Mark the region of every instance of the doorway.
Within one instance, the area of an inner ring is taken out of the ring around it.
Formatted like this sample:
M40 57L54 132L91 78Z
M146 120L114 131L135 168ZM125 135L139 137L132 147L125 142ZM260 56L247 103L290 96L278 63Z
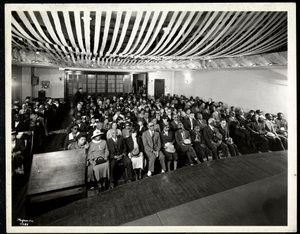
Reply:
M139 94L143 96L146 96L148 92L148 80L147 73L141 73L137 74L133 74L133 91L135 94Z
M161 96L165 94L165 80L163 79L155 79L154 88L154 95L156 99L161 97Z

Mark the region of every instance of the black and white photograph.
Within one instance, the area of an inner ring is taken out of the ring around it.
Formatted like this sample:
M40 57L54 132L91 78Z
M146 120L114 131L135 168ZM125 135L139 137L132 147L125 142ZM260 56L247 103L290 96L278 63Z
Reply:
M183 3L161 3L45 4L5 4L5 162L6 232L11 233L44 233L172 232L297 232L297 189L296 60L296 4L290 3Z

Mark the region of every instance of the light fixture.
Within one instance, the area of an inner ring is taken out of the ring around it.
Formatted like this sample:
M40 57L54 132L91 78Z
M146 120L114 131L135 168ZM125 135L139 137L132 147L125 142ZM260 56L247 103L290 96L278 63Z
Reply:
M90 17L86 17L82 16L81 19L83 20L87 20L87 19L91 21L93 19Z

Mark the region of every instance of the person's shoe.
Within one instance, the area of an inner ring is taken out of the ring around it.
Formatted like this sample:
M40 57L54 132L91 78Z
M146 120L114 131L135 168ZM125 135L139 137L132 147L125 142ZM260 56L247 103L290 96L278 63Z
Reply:
M152 176L152 172L150 171L148 171L147 174L148 177L151 177Z
M114 183L110 183L109 188L109 189L113 189L115 187Z
M196 163L199 164L201 163L199 159L197 158L195 158Z
M133 181L129 179L129 180L126 181L127 184L132 182Z
M190 163L190 166L193 166L194 164L195 163Z
M165 169L164 171L162 168L161 173L165 173Z

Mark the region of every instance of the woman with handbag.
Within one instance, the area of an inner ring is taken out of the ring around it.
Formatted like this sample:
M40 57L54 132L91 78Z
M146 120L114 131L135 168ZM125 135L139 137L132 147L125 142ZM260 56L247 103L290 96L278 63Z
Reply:
M110 175L109 170L109 163L108 159L109 153L106 141L102 139L101 140L101 135L104 135L103 134L100 130L96 129L93 133L92 138L91 136L92 141L90 142L88 151L87 160L88 173L87 178L87 182L91 184L92 183L96 180L97 184L97 186L103 190L108 185L109 175Z
M144 167L143 144L141 138L137 136L137 132L138 130L137 128L133 128L132 130L131 128L131 133L130 137L126 138L125 140L128 156L131 159L132 165L136 180L140 180L142 177L142 171Z

